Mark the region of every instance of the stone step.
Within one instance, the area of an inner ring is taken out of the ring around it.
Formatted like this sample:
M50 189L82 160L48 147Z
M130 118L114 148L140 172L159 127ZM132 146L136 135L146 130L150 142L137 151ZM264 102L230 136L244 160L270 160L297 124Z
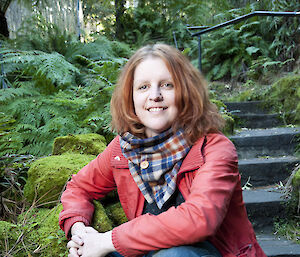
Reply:
M273 157L287 155L293 155L295 151L297 143L297 135L300 135L300 127L280 127L282 128L259 129L252 129L254 130L245 129L238 132L234 135L230 137L237 149L240 159L263 157L264 156L271 156Z
M284 123L282 119L279 114L256 114L248 113L244 114L234 113L233 116L236 122L237 126L238 127L255 129L256 128L269 128L276 127L284 125Z
M300 245L293 242L282 237L273 235L271 234L257 234L257 238L260 245L268 257L300 257Z
M284 203L288 201L280 187L266 187L264 188L258 188L251 190L244 190L243 195L244 201L246 205L248 216L256 232L257 238L259 243L267 256L273 257L286 256L300 256L300 245L293 242L282 237L278 237L274 236L274 220L282 219L288 214L286 209Z
M227 109L228 111L233 113L234 114L241 113L239 114L252 113L260 114L264 113L268 113L268 109L267 111L265 107L264 109L264 102L262 101L251 101L247 102L224 102L224 103L227 107Z
M296 164L300 163L300 159L296 157L290 156L284 156L286 157L264 158L242 159L239 160L239 170L241 174L242 180L242 185L244 185L249 179L249 183L254 187L264 186L269 185L275 184L285 180L290 174Z
M283 190L278 187L270 187L266 188L258 188L251 190L243 190L243 197L246 207L249 219L251 222L256 233L273 233L273 227L274 219L283 218L286 216L286 210L284 204L287 200L284 194L283 195Z

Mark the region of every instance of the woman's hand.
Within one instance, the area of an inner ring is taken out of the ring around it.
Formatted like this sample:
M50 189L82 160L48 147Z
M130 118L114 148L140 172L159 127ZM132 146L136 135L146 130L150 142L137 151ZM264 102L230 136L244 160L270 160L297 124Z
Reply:
M83 238L84 234L91 233L98 233L98 231L91 227L87 227L83 222L77 222L72 226L71 231L72 239L68 242L67 247L69 249L69 253L68 257L79 257L80 255L78 252L79 246L80 248L83 244L82 236Z
M102 257L107 255L107 254L116 250L112 242L112 236L111 238L112 231L109 231L105 233L85 233L82 237L83 243L84 244L79 246L78 252L79 256L86 257Z
M91 227L87 226L82 222L77 222L75 223L74 223L71 229L71 234L72 236L76 235L80 236L86 233L98 233L98 231Z

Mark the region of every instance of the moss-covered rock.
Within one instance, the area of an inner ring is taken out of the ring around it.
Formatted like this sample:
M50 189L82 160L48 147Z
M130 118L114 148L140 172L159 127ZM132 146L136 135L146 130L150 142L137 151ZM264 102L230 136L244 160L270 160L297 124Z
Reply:
M106 147L106 141L104 137L104 136L97 134L81 134L77 135L70 135L56 138L54 142L52 155L60 155L64 153L75 153L93 155L97 155L101 153Z
M270 103L275 110L284 114L285 118L288 123L300 123L300 103L299 105L300 99L300 75L290 75L282 78L272 85L271 89L267 92L266 97L266 101Z
M63 232L59 227L58 222L58 216L62 208L63 207L60 205L50 210L41 208L32 208L18 216L18 222L16 225L1 221L0 222L0 256L14 256L18 257L39 256L47 257L58 256L67 256L67 250L66 246L67 242ZM9 255L6 254L10 251Z
M40 250L35 250L35 253L38 253L38 256L52 257L53 256L67 256L67 247L66 249L67 240L65 237L64 232L59 228L58 221L58 216L62 209L62 205L61 204L49 210L44 208L42 209L35 209L33 210L29 219L30 223L33 223L34 229L28 234L27 239L30 243L39 245Z
M106 207L105 209L108 216L113 223L113 225L114 227L122 224L128 221L128 220L120 203L121 202L118 202L111 204L107 206Z
M225 125L223 129L222 130L223 133L228 136L228 135L232 135L234 133L235 121L233 117L227 114L222 114L222 118L223 117L225 121Z
M8 253L12 248L17 240L20 234L20 232L16 229L16 225L13 224L5 221L0 221L0 256L9 256ZM12 256L14 255L9 255Z
M71 154L66 154L58 156L51 156L43 158L33 162L28 172L28 178L26 184L24 188L24 194L27 200L32 203L35 199L39 204L44 203L48 203L47 206L52 207L56 205L64 186L71 176L71 175L76 173L96 157L93 155ZM49 203L50 201L54 201L53 203Z
M299 193L300 195L300 167L295 174L293 178L293 181L292 182L294 190L293 190L296 196L299 197L300 197Z
M126 216L120 203L117 198L112 199L110 195L109 197L104 199L100 202L95 200L93 201L95 209L93 218L91 226L100 232L105 232L111 230L112 228L117 226L128 221L127 217Z
M101 232L105 232L111 230L113 227L113 223L109 218L107 215L106 211L102 204L98 201L93 201L95 209L91 226L97 230L97 231Z
M50 257L55 256L67 256L67 240L64 233L60 228L58 222L59 214L62 209L62 205L60 204L51 209L43 208L31 208L27 211L23 212L18 218L18 222L16 225L5 221L0 221L0 256L15 256L21 257L36 256ZM121 205L118 203L111 204L108 208L104 208L102 204L98 201L94 201L95 209L93 220L91 225L100 232L105 232L110 230L114 227L127 221ZM6 254L10 251L10 255Z

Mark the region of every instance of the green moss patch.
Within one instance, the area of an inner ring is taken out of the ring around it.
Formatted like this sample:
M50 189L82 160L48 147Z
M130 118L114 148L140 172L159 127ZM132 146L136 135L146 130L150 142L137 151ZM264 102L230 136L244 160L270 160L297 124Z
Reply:
M225 120L225 126L222 130L223 133L228 136L228 135L232 135L234 133L235 121L232 117L232 116L226 114L222 114L222 116Z
M33 162L28 172L28 178L26 184L24 188L24 194L27 200L32 203L36 200L38 205L48 203L47 206L52 207L56 205L59 199L61 193L67 181L70 179L71 175L76 173L96 157L92 155L72 154L65 154L60 156L51 156L43 158Z
M293 179L293 186L296 190L296 188L300 189L300 168L299 168L295 175Z
M20 257L37 256L49 257L56 256L67 256L67 247L66 249L67 240L58 225L58 217L62 208L61 204L53 209L33 208L21 214L18 218L18 224L16 225L6 222L0 220L0 256L16 256Z
M266 95L266 99L268 103L272 106L272 108L278 112L280 112L284 115L287 122L290 123L296 123L296 124L300 123L300 75L293 75L282 78L272 85L271 89L269 91Z
M77 135L70 135L56 138L54 142L52 155L60 155L64 153L71 153L69 152L75 153L93 155L97 155L101 153L106 147L106 143L105 139L102 135L96 134L81 134Z
M95 209L91 226L97 230L97 231L101 232L105 232L111 230L113 227L113 223L109 218L107 215L106 211L102 204L98 201L93 201L93 202Z
M10 251L13 252L13 250L11 250L15 244L20 234L18 230L17 231L17 226L11 223L4 221L0 221L0 250L1 248L0 255L3 256L9 256L8 254Z
M93 201L95 208L94 214L91 226L100 232L104 232L108 231L117 226L128 221L127 217L126 216L120 203L117 197L117 199L113 199L112 203L107 203L107 199L104 199L104 200L100 202L95 200Z

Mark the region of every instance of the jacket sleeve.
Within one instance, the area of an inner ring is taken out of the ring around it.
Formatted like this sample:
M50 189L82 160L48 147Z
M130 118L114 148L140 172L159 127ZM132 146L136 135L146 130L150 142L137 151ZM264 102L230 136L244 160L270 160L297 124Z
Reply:
M109 192L116 188L110 163L111 157L111 152L114 144L116 144L116 138L109 145L101 154L82 169L75 175L73 175L71 180L67 184L66 189L63 193L61 199L63 209L59 216L59 224L62 230L64 230L67 237L71 227L75 222L80 221L84 222L88 226L93 216L94 208L92 201L94 199L98 199L104 197Z
M234 191L240 178L238 171L237 155L234 145L224 136L220 134L207 135L207 141L203 155L205 162L195 173L190 190L190 194L186 197L185 202L180 205L176 208L172 207L165 212L156 216L148 214L143 215L136 218L113 229L112 235L113 243L118 252L125 256L134 256L141 255L149 251L181 245L191 244L205 240L206 238L215 234L222 222L225 216ZM199 149L199 159L201 154L201 149Z

